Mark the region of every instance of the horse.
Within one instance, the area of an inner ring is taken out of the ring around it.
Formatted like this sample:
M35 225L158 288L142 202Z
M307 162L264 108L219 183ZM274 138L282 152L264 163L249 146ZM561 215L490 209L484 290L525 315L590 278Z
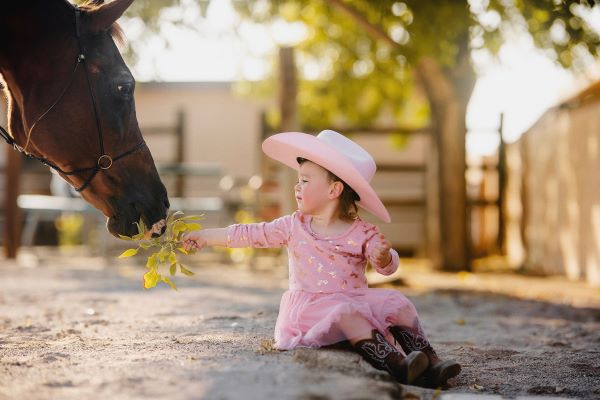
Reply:
M123 39L116 21L134 0L115 0L107 4L100 0L93 0L79 7L64 0L5 0L0 5L0 73L8 103L8 130L2 129L4 138L18 150L54 168L83 198L107 217L107 229L112 234L130 236L138 233L136 222L141 220L148 228L165 219L169 208L167 191L160 179L153 158L142 136L137 120L134 99L135 80L123 59L115 42Z

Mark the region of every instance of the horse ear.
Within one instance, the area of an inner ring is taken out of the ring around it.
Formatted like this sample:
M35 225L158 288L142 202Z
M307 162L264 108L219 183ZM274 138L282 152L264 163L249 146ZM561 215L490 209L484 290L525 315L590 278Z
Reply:
M102 1L95 1L96 4L101 4L96 8L92 9L88 13L89 22L88 27L89 31L94 32L99 32L110 28L125 11L132 4L133 0L115 0L110 3L102 4Z

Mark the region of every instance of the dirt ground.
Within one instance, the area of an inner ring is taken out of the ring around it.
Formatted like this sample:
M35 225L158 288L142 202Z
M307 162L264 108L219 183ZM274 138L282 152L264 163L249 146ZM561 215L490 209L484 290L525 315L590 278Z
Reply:
M271 350L271 339L280 297L287 284L285 268L261 270L230 266L208 260L194 265L195 277L177 279L179 293L163 286L146 292L140 285L144 267L119 263L106 268L100 260L88 258L48 258L35 267L28 268L0 259L0 399L315 399L371 399L412 398L431 399L441 397L439 392L394 384L386 374L375 370L350 351L327 349L280 352ZM403 292L414 302L432 342L443 357L457 359L464 370L455 380L442 398L474 398L495 394L511 399L520 396L553 396L600 399L600 291L578 283L569 283L560 278L547 279L501 274L444 274L408 265L398 276L401 284L386 284Z

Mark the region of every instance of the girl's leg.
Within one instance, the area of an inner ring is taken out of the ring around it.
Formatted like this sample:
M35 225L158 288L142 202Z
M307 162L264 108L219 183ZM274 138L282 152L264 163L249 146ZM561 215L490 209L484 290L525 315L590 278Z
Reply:
M355 313L351 314L344 314L337 325L352 345L355 345L358 341L371 338L372 336L373 326L363 317L360 314Z
M419 351L412 352L409 356L405 357L393 346L389 343L381 333L374 329L368 321L359 314L346 314L341 319L338 326L346 336L358 353L375 368L381 370L385 370L391 374L395 379L401 383L411 383L421 375L427 368L429 363L427 357Z

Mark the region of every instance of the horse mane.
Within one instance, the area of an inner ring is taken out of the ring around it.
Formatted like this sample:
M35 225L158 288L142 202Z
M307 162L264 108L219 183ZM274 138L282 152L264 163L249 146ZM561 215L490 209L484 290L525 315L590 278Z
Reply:
M116 43L120 46L124 46L126 43L126 38L124 34L122 29L119 24L115 22L108 28L108 32ZM86 0L86 2L78 6L80 9L86 11L92 11L100 7L104 2L104 0Z

